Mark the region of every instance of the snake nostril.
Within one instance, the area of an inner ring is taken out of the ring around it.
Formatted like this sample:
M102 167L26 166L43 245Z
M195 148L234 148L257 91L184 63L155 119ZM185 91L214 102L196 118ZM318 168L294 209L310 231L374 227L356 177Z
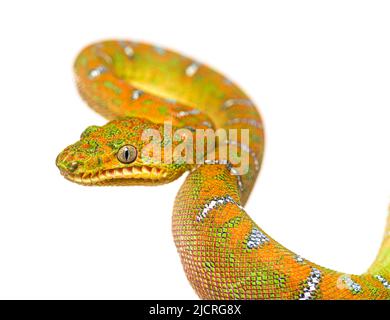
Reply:
M78 162L74 161L70 163L68 168L70 172L74 172L78 167L79 163L78 165Z

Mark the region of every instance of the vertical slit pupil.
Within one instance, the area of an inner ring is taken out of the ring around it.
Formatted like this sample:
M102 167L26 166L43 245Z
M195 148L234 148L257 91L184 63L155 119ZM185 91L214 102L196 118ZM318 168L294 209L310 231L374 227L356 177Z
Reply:
M128 161L129 161L130 156L130 152L128 148L125 148L124 152L124 156L127 162Z

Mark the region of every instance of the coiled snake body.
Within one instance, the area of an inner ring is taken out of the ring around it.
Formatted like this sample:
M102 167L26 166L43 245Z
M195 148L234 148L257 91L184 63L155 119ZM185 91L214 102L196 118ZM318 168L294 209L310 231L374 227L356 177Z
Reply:
M254 184L260 168L264 143L264 138L261 118L254 104L242 90L219 73L200 63L171 51L145 44L127 41L106 41L88 46L77 57L74 66L79 92L91 107L110 120L105 126L90 126L83 132L79 141L71 145L58 155L56 162L61 172L68 180L85 185L152 185L170 182L185 172L190 171L176 198L173 214L173 233L175 243L188 279L198 295L205 299L390 299L390 240L388 227L378 257L367 272L361 275L348 275L321 267L293 253L274 240L253 221L243 208ZM217 157L209 161L199 162L148 161L147 141L143 137L144 132L160 133L163 138L159 143L161 159L168 154L167 144L176 156L184 133L197 129L249 130L249 142L243 140L242 135L230 136L218 140L220 145L236 149L241 157L248 159L249 169L244 175L237 174L237 166L221 156L217 144L213 144ZM171 122L173 132L179 132L178 139L166 137L165 121Z

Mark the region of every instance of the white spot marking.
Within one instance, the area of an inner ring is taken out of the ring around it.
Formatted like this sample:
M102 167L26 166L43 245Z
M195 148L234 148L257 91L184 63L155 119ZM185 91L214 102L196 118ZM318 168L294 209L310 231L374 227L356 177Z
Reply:
M197 72L199 68L199 64L195 62L194 62L186 68L185 72L188 77L190 77L194 76L196 72Z

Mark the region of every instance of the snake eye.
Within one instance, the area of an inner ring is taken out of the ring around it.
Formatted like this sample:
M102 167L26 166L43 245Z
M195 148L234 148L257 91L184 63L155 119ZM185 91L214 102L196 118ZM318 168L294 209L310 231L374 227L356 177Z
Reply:
M135 161L137 157L137 150L134 146L130 145L125 145L120 148L117 154L117 159L121 162L127 164L131 163Z

